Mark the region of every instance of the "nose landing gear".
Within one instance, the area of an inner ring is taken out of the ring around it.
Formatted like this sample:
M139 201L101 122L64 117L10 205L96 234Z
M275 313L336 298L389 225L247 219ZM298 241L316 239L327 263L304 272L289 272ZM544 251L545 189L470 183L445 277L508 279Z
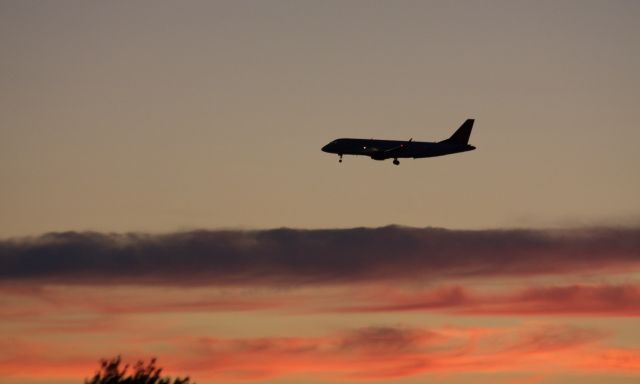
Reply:
M397 165L401 164L400 163L396 157L393 161L393 164L397 166Z
M343 155L341 154L339 154L339 163L342 163L343 160L342 159Z

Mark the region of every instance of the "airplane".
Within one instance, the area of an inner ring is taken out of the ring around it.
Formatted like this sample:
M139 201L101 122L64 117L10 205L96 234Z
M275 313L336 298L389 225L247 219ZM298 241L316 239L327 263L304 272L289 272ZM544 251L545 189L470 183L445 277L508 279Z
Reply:
M413 141L412 138L407 141L367 139L345 138L336 139L322 147L322 151L339 155L339 161L341 164L343 155L357 155L368 156L372 159L382 161L393 157L393 165L400 165L398 158L422 158L440 156L456 153L470 151L477 148L468 144L469 139L475 119L467 119L448 139L438 142L425 142Z

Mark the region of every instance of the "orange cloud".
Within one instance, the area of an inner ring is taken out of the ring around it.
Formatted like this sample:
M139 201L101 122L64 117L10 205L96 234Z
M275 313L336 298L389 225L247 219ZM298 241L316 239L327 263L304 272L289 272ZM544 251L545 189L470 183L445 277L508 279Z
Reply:
M595 360L599 354L598 343L605 339L605 334L596 330L562 326L546 326L522 329L493 329L483 330L459 328L455 329L410 329L391 327L371 327L320 337L291 337L247 339L201 338L183 341L178 348L180 355L189 354L190 360L174 361L175 366L179 366L199 377L221 380L264 380L276 377L306 374L322 375L327 379L376 380L400 378L435 372L446 373L479 372L509 370L528 372L549 369L569 372L584 369L584 356L594 356Z
M254 381L272 378L311 375L328 381L343 380L392 380L429 373L451 374L481 372L498 372L577 373L602 372L623 374L640 369L640 349L622 349L605 345L606 335L598 330L568 326L543 325L534 327L481 329L466 328L413 329L398 327L368 327L316 337L271 337L255 338L187 337L174 340L170 356L161 356L161 365L167 368L167 372L187 372L200 381ZM4 349L0 355L0 377L88 377L95 370L98 357L91 361L72 349L59 354L60 346L49 344L21 345L18 341L18 348ZM145 353L144 345L140 345L137 353Z
M383 312L406 311L442 311L450 314L477 315L586 315L613 316L640 316L640 286L629 284L608 285L581 285L522 288L515 292L501 293L480 293L458 286L443 287L427 291L416 292L399 289L381 289L374 295L362 295L357 298L362 304L338 307L333 310L340 312Z

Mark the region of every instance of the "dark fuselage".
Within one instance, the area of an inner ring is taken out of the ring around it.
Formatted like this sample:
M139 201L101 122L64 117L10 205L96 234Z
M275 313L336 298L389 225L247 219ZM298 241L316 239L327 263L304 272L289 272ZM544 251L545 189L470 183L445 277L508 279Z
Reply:
M323 147L322 151L330 153L338 154L342 163L342 155L356 155L367 156L375 160L382 160L393 158L393 164L399 165L398 158L423 158L439 156L474 150L474 146L468 144L470 136L474 123L475 119L467 119L448 139L437 142L415 142L411 139L407 141L346 138L336 139Z
M440 156L456 153L474 150L474 146L466 144L451 143L445 142L422 142L389 140L342 138L333 141L323 147L321 151L343 155L357 155L368 156L375 160L383 160L391 158L422 158Z

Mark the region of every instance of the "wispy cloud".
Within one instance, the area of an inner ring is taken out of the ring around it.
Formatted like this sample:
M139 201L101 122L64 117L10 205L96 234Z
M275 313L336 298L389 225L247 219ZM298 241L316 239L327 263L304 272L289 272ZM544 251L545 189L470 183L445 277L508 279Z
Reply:
M339 312L406 312L417 311L442 312L455 315L516 315L520 316L535 315L580 315L603 316L640 316L640 286L631 284L603 285L544 286L512 289L506 292L497 291L481 292L459 286L448 286L425 290L411 290L395 288L378 289L372 293L358 296L357 304L343 305L332 310Z
M592 269L636 268L640 263L640 229L595 229L551 231L517 230L456 231L429 228L421 229L390 226L372 229L365 228L326 230L305 230L283 229L256 231L195 231L161 235L81 233L53 233L34 238L5 240L0 242L0 281L48 281L64 283L110 283L214 285L269 285L342 283L381 280L435 280L450 277L502 276L570 273Z
M458 285L449 285L419 288L405 285L377 284L351 287L321 287L314 289L252 289L188 287L47 286L37 291L14 292L10 289L0 289L3 298L0 315L6 323L32 324L35 329L48 328L57 321L46 315L53 313L85 313L84 317L64 327L75 332L91 331L100 328L98 323L109 323L123 315L168 314L172 313L203 314L267 311L284 315L311 315L324 314L345 315L363 313L435 313L453 316L513 316L522 317L556 315L565 316L640 317L640 284L608 284L520 287L486 290Z
M186 336L172 342L172 350L176 352L165 364L172 372L189 372L203 380L259 380L303 374L311 374L326 380L374 380L403 378L428 373L459 373L484 372L507 369L523 372L582 372L607 371L623 373L640 369L640 350L615 348L605 345L606 335L594 329L560 325L541 325L512 328L439 328L421 329L398 327L367 327L315 336L261 337L257 338L193 337ZM71 350L59 356L49 355L45 352L51 348L45 344L30 346L29 359L0 359L0 375L17 376L37 360L40 374L44 376L61 372L69 374L91 374L91 362L85 357L76 357Z

